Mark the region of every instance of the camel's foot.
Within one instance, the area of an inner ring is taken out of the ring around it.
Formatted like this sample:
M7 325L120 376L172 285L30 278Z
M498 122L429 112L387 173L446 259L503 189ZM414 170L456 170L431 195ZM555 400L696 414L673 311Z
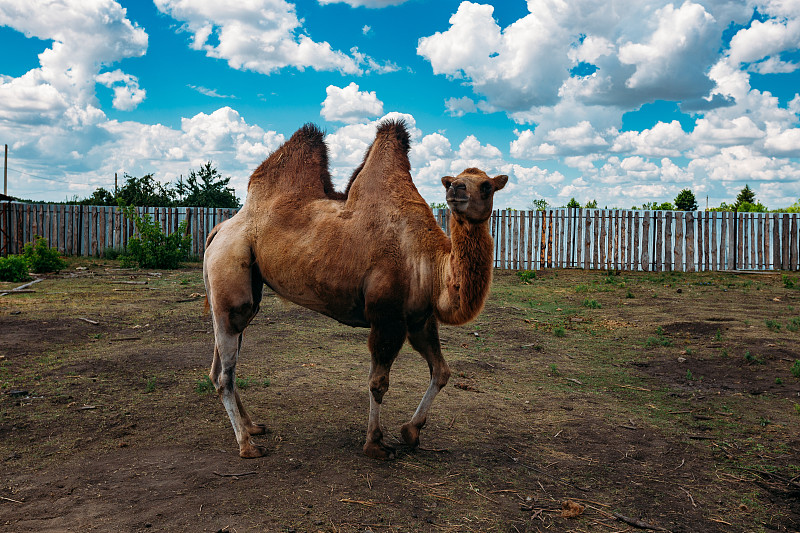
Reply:
M245 445L240 446L240 452L239 454L241 458L257 458L265 456L267 453L267 448L264 446L254 444L250 442Z
M363 450L366 455L372 458L382 460L392 460L396 458L396 453L395 449L386 445L382 441L380 442L369 441L365 443Z
M265 424L254 423L247 427L248 435L262 435L267 433L267 428Z
M418 447L420 443L419 439L420 431L422 426L418 426L409 422L401 425L401 435L405 443L413 448Z

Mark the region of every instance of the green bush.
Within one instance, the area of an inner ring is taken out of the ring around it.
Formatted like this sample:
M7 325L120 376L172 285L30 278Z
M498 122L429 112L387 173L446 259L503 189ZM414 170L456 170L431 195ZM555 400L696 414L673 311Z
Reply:
M791 373L794 377L800 378L800 360L795 360L795 361L790 369Z
M523 270L516 273L521 282L525 284L528 284L536 278L536 272L529 270Z
M15 282L26 281L30 279L29 274L28 276L29 266L28 262L23 256L17 255L9 255L7 258L0 257L0 281L8 281Z
M138 235L139 236L129 239L127 248L124 254L120 256L124 265L129 266L137 265L141 268L173 269L180 267L181 262L188 259L191 246L191 236L186 235L187 224L185 220L180 223L177 230L169 236L163 232L158 222L154 222L148 213L141 217L133 207L123 206L124 215L134 221Z
M49 247L48 242L44 237L36 236L34 242L25 244L23 251L23 255L29 264L32 271L37 273L54 272L59 271L67 267L67 263L61 257L57 249Z
M585 299L582 306L593 309L597 309L602 308L602 306L597 300L593 299Z

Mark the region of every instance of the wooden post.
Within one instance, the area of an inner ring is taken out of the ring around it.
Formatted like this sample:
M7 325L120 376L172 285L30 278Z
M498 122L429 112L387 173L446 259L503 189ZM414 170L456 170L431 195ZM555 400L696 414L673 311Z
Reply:
M684 239L685 235L684 214L683 212L674 212L675 224L674 260L673 269L677 271L685 271L686 267L684 261L685 258L684 253Z
M798 248L798 241L800 237L798 234L798 214L794 212L791 216L791 233L790 256L790 269L796 271L800 269L800 251Z
M586 209L585 213L584 228L583 255L583 268L588 271L592 266L591 252L592 248L591 243L591 236L592 214L590 210Z
M673 249L673 214L670 210L664 214L665 218L665 245L664 258L666 270L671 271L675 268Z
M684 214L686 227L686 236L685 241L686 245L685 258L686 265L684 270L690 272L695 272L695 244L694 240L695 234L694 216L693 212L687 212Z
M641 260L640 264L643 271L651 271L650 258L650 227L651 211L644 211L642 215L641 246Z
M653 249L652 256L654 264L652 270L658 272L667 269L667 264L669 261L664 257L665 237L665 233L663 215L662 211L653 211L653 223L654 229L652 241L653 243Z
M781 265L782 270L790 270L790 255L789 251L790 243L790 221L788 213L784 213L782 217L782 234Z

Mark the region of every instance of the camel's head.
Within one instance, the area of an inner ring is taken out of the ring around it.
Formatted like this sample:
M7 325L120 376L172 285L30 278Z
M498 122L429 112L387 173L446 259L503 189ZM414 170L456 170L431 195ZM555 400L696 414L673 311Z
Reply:
M493 206L493 196L495 192L503 188L507 182L509 176L501 175L491 178L484 172L476 168L468 168L455 177L446 176L441 179L446 191L446 200L456 220L466 221L472 223L482 223L490 218Z

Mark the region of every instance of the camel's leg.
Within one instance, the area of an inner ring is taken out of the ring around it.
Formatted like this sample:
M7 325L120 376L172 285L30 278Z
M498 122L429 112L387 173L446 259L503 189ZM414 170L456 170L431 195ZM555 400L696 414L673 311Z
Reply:
M389 374L391 366L405 340L406 331L404 323L400 320L384 320L379 325L374 323L369 338L369 343L372 359L369 381L370 397L370 409L366 441L363 448L366 455L378 459L395 459L395 449L387 445L383 440L383 433L380 426L380 409L383 398L389 387Z
M256 265L252 264L250 248L236 227L229 225L233 219L221 227L209 242L204 259L204 278L213 320L215 339L214 358L209 376L215 386L232 424L238 444L240 457L260 457L266 453L266 448L253 443L249 436L264 433L266 428L259 424L254 424L242 405L236 386L236 365L242 342L242 333L257 312L260 304L263 281Z
M235 370L241 335L233 335L217 330L214 361L210 373L210 377L216 388L232 424L239 447L240 456L246 458L260 457L266 454L266 447L254 444L250 438L251 435L264 433L265 427L253 423L243 407L235 384Z
M409 331L408 338L411 345L416 350L426 359L429 367L431 379L428 387L412 419L401 427L401 433L403 440L409 445L416 448L419 444L419 434L426 421L427 414L434 399L439 392L448 382L450 375L449 367L442 356L438 332L438 326L436 318L431 316L420 329L413 329Z

